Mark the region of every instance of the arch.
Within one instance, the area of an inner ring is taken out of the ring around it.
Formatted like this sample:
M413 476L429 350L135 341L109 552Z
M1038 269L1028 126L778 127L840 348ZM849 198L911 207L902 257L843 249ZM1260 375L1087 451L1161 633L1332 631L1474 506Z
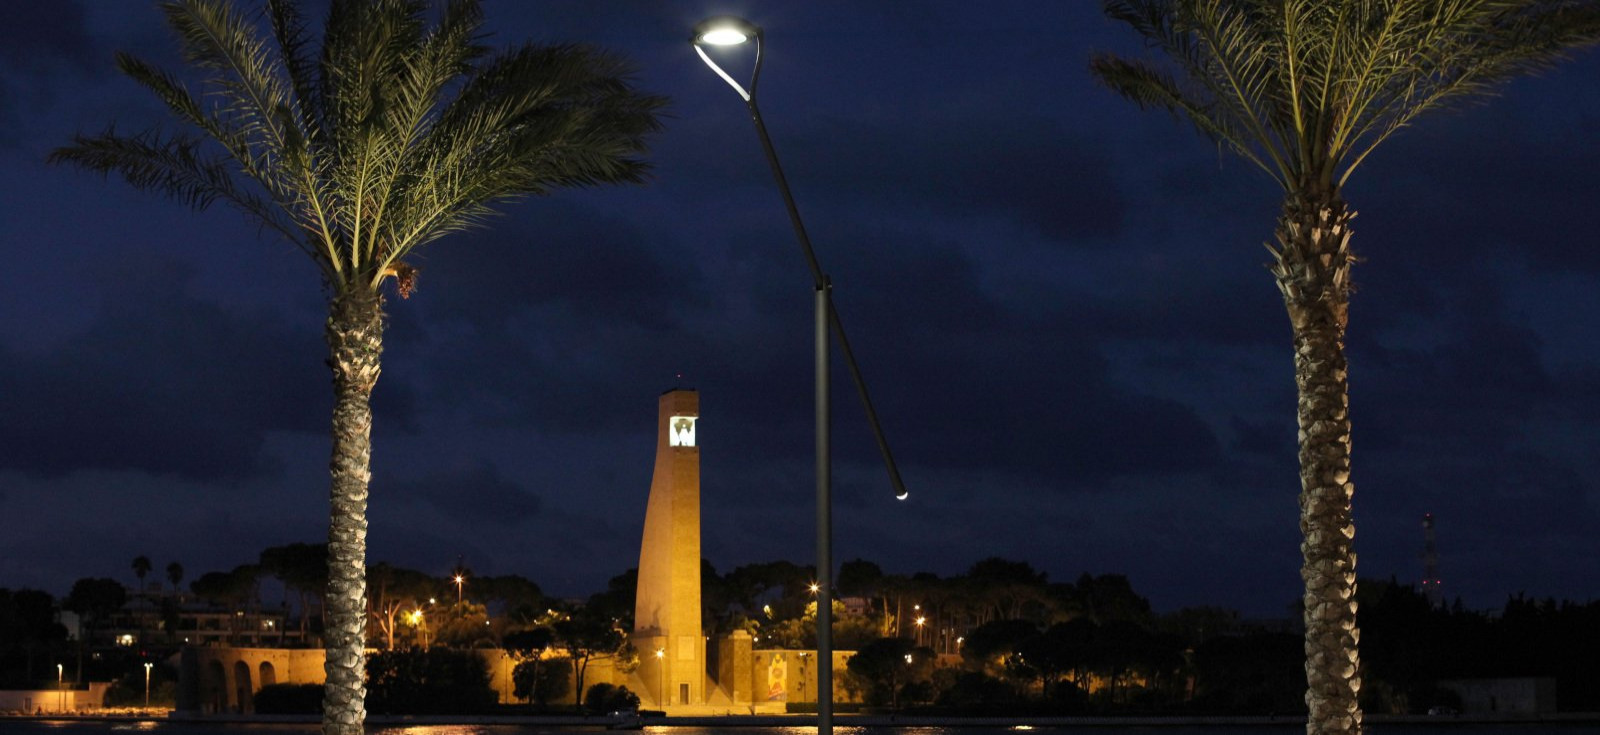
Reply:
M269 661L262 661L259 666L258 677L260 687L272 686L276 684L276 673L273 664Z
M228 704L226 673L222 663L214 659L207 663L201 682L201 705L203 710L213 713L226 712Z
M251 668L247 663L241 660L235 662L234 667L235 707L235 711L242 713L253 713L253 690Z

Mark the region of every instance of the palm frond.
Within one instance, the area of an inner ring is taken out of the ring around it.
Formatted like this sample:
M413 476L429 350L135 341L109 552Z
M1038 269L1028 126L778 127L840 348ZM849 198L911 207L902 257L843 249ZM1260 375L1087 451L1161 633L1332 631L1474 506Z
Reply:
M180 136L164 138L152 131L131 136L118 135L113 128L95 136L75 135L72 145L55 149L46 159L53 164L63 163L103 174L117 173L137 189L156 192L198 210L204 210L218 200L224 201L245 213L264 227L275 230L308 254L312 254L299 229L276 204L255 194L238 180L226 160L204 155L200 150L204 141Z
M179 0L163 4L169 26L179 35L186 60L199 67L214 72L207 82L218 90L227 104L211 113L246 134L252 142L248 155L255 160L253 165L266 169L281 166L286 146L280 111L289 106L287 83L274 70L278 67L265 39L248 19L225 0Z
M1208 138L1231 149L1276 179L1282 175L1280 171L1258 155L1251 145L1249 132L1239 128L1231 116L1216 114L1210 101L1181 86L1175 78L1149 63L1125 59L1108 53L1092 57L1090 68L1095 77L1104 85L1145 109L1156 108L1166 110L1177 119L1187 121Z
M427 17L429 0L331 0L319 50L296 0L265 0L265 22L240 11L231 0L169 0L160 5L187 62L205 73L201 89L193 94L178 77L130 55L119 56L121 70L159 98L179 120L208 138L165 137L153 132L129 138L108 132L60 150L51 159L105 172L118 171L133 184L202 207L223 199L290 239L316 260L334 289L375 289L411 250L444 234L481 223L497 202L565 187L641 181L647 168L641 157L665 100L634 91L626 64L618 57L577 46L526 46L490 57L479 35L483 17L479 0L448 0L433 24ZM226 156L206 155L205 145L217 145Z
M445 107L417 146L417 156L408 158L406 213L390 220L404 226L387 239L395 246L394 258L429 239L427 233L438 227L458 228L480 221L492 203L567 187L642 181L648 167L641 158L648 137L661 129L657 117L666 100L634 91L628 79L632 69L621 58L578 45L543 46L528 45L501 54L488 61Z
M1108 17L1125 23L1163 55L1176 74L1161 72L1161 66L1094 60L1092 68L1107 84L1142 105L1156 104L1178 113L1268 171L1285 187L1339 187L1370 152L1421 114L1456 101L1488 96L1507 79L1547 68L1577 48L1600 43L1600 4L1592 0L1103 0Z

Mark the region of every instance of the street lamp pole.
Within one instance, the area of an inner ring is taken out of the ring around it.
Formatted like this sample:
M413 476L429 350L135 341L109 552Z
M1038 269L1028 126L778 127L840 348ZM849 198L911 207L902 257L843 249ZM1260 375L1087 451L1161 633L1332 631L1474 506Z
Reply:
M831 281L819 264L757 104L756 95L762 63L764 31L757 25L732 15L708 18L695 26L690 40L701 59L739 94L747 107L813 279L814 303L817 536L817 605L818 735L832 735L833 663L831 633L832 616L831 505L831 444L829 330L838 340L840 350L852 376L886 466L897 499L904 500L908 497L838 314L831 300ZM754 67L747 90L712 60L703 47L740 45L753 40L755 47Z
M659 672L660 688L660 693L658 699L658 705L664 707L667 703L668 699L667 690L667 677L665 659L665 648L658 648L655 652Z
M145 709L149 709L150 703L150 688L153 663L147 662L143 664L145 672L145 682L144 705Z
M57 663L58 675L58 712L65 712L64 699L64 668L63 664Z

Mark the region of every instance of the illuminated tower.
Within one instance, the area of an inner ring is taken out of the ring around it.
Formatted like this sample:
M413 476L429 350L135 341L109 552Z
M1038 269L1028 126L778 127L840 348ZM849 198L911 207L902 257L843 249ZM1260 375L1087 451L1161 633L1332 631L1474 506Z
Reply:
M656 456L641 545L633 642L640 660L639 679L657 706L703 704L706 700L706 650L701 618L700 481L696 425L698 417L698 395L694 390L674 389L660 396Z
M1434 522L1431 513L1426 513L1423 518L1422 524L1424 531L1424 549L1422 557L1424 568L1424 575L1422 581L1422 590L1431 606L1437 608L1442 606L1442 590L1437 567L1438 560L1436 551Z

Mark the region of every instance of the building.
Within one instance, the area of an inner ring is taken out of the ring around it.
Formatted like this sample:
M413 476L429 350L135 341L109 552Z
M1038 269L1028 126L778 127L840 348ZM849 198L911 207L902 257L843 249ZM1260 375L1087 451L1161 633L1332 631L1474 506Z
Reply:
M603 682L624 686L639 695L643 706L676 714L784 713L790 703L811 703L817 701L816 651L755 648L753 638L743 630L711 639L702 629L701 573L699 401L697 391L674 388L658 399L656 459L642 532L632 642L639 655L639 666L630 673L620 672L610 658L592 659L585 675L585 686ZM183 650L178 709L205 712L252 712L254 694L269 683L322 683L322 649L286 650L253 646L289 638L264 634L251 638L251 645L224 642L206 647L198 640ZM483 650L501 703L513 703L511 673L515 662L500 650ZM851 651L834 651L834 702L855 701L841 682ZM583 695L573 691L568 702Z

